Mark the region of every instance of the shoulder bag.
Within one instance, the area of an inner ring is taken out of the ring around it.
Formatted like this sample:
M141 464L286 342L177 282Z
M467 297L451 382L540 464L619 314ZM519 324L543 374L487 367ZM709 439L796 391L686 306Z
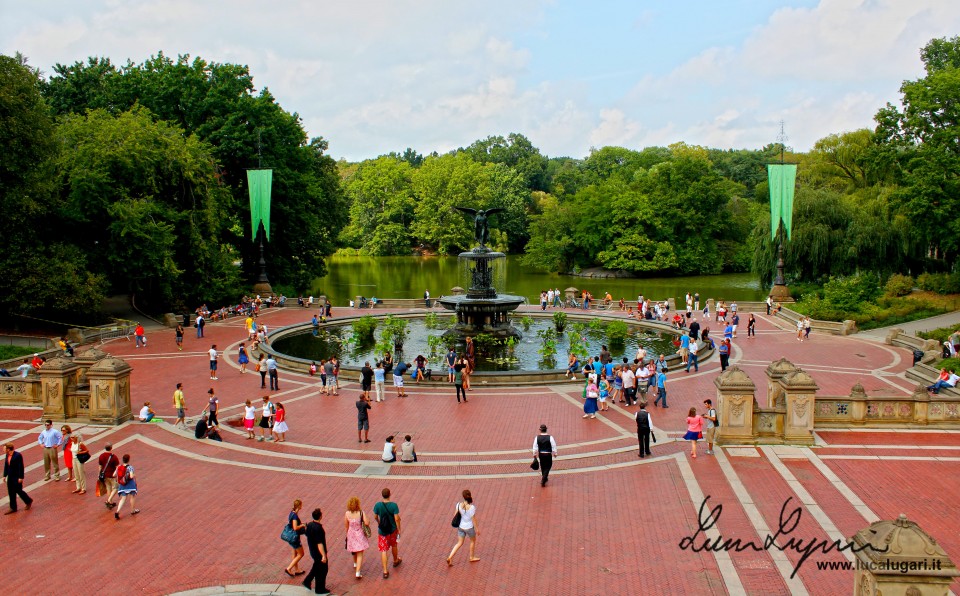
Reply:
M540 468L540 464L538 456L534 456L532 461L529 467L533 470L539 470Z
M451 527L459 528L462 518L460 510L459 502L456 507L456 513L452 520Z
M280 536L282 540L293 546L297 538L297 532L293 529L291 524L287 523L284 527L282 531Z
M85 445L84 446L81 442L80 446L83 450L78 452L76 457L78 461L82 464L87 462L91 458L90 454Z
M372 530L370 526L366 523L362 512L360 519L364 535L369 539L372 535Z

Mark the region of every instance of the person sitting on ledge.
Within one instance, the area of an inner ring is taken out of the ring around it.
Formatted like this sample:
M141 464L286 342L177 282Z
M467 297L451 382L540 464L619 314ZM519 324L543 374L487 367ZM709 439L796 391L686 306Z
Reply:
M928 391L930 391L934 394L938 394L940 389L945 388L955 388L960 377L953 370L947 371L947 369L942 369L938 380L932 385L927 387Z
M393 435L387 437L383 448L382 459L383 462L388 463L396 462L397 459L396 454L396 448Z
M154 417L155 417L155 413L150 406L150 402L144 402L144 404L140 411L139 416L139 420L142 422L151 422Z
M576 380L576 373L580 371L580 364L579 360L575 354L570 354L567 370L565 376L569 378L572 374L572 380Z

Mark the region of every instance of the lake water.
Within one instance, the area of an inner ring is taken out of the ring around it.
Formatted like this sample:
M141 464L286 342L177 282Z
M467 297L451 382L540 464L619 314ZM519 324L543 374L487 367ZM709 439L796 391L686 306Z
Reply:
M420 298L427 289L433 297L451 293L453 286L468 286L457 258L450 256L428 257L378 257L334 256L327 259L328 276L315 280L312 290L314 295L326 294L334 305L345 305L356 296L387 298ZM541 289L558 288L562 291L569 287L589 290L596 297L602 297L607 291L617 300L635 301L639 293L654 299L678 298L678 305L686 293L699 292L703 301L708 298L747 301L763 300L766 294L753 274L727 274L710 276L628 279L594 279L540 272L521 267L518 255L508 255L505 260L502 286L497 287L498 292L526 297L530 303L537 303Z

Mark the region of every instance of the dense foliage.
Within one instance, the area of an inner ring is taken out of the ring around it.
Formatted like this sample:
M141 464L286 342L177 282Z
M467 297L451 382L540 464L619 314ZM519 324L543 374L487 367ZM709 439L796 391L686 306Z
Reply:
M783 250L790 284L827 284L816 297L820 309L842 311L846 306L906 298L913 284L940 293L960 291L960 141L960 38L931 40L921 51L926 76L901 85L901 106L886 105L876 113L876 127L828 135L806 153L793 153L776 144L757 149L719 150L677 143L666 147L592 149L584 159L545 156L524 135L491 136L445 154L421 155L411 148L358 163L333 162L323 138L308 139L298 115L284 110L265 87L256 92L248 67L159 54L140 64L115 65L103 57L56 67L48 79L31 69L20 56L0 58L0 202L8 221L6 269L25 273L0 279L0 311L38 314L57 310L94 316L107 293L130 292L153 307L232 299L255 275L258 249L250 230L245 170L260 166L274 169L272 222L267 250L270 277L281 287L301 290L325 273L324 257L340 247L369 255L405 255L415 251L454 254L474 245L471 222L454 206L505 210L490 218L492 248L521 254L524 265L554 273L601 267L642 276L700 274L754 270L764 284L771 282L777 250L770 236L766 164L782 160L799 164L792 235ZM859 272L872 272L870 288L888 288L887 297L857 295Z
M68 66L58 64L49 80L38 76L17 58L2 57L4 133L3 146L25 149L6 153L0 161L3 183L3 207L18 217L10 242L39 246L26 252L36 273L4 293L6 309L18 312L61 310L77 313L97 312L105 292L136 293L139 304L158 309L198 301L233 301L255 274L258 252L249 224L245 169L262 166L274 169L270 241L267 246L270 276L286 287L303 288L325 273L324 256L334 252L336 236L348 219L335 162L325 154L328 145L322 138L308 139L297 114L284 111L265 88L257 94L246 66L211 63L183 56L173 59L160 54L144 62L116 67L108 59L94 58ZM29 196L30 209L17 204ZM44 233L33 233L39 221Z

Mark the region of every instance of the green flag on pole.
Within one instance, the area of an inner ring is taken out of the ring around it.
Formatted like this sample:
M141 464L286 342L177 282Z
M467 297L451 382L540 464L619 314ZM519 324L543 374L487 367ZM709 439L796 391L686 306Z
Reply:
M272 169L257 169L255 170L247 170L248 188L249 192L252 232L252 237L256 239L259 223L263 223L267 240L269 241L270 227L270 210L272 179Z
M792 218L794 194L797 168L796 164L768 164L768 181L770 197L771 221L771 237L775 239L777 228L782 220L788 240L792 234Z

